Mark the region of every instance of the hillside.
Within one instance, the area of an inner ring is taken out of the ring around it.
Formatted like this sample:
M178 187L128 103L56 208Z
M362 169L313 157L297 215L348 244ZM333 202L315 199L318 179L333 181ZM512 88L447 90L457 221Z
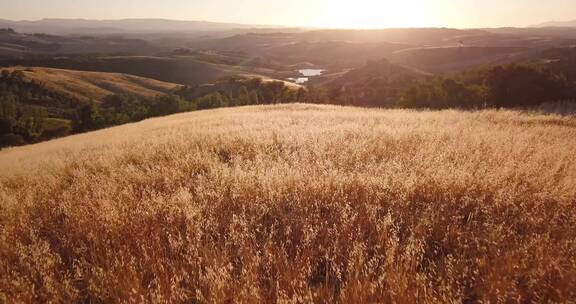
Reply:
M321 42L302 42L279 46L268 49L266 54L275 60L293 64L306 63L311 63L316 66L320 66L330 68L361 66L370 60L379 60L396 51L413 47L405 44L384 42L370 43L352 43L344 41L323 41Z
M507 111L435 111L380 110L298 104L290 105L244 107L195 112L154 119L0 152L0 299L7 302L88 302L127 301L220 303L225 302L264 303L278 302L383 303L568 302L575 297L576 182L576 122L574 118Z
M407 65L432 73L450 72L459 71L484 65L519 61L533 55L534 51L525 47L457 47L435 47L406 49L395 52L386 57L393 62L400 64Z
M395 105L400 98L401 92L416 81L426 79L432 76L431 74L409 67L392 63L386 59L375 61L369 61L362 67L351 70L336 77L327 76L327 80L323 85L330 91L338 94L338 103L367 106L371 106L390 107Z
M487 64L524 60L532 57L543 49L555 47L565 47L572 44L575 35L574 31L567 28L545 28L541 29L521 28L472 29L464 30L445 28L354 30L321 30L297 32L253 33L235 35L227 37L211 38L190 42L188 46L193 49L207 49L221 51L232 51L243 52L249 55L267 58L279 64L309 64L326 69L344 69L357 68L363 65L369 60L377 60L385 58L397 63L432 72L452 72Z
M81 57L72 56L68 57L47 58L9 61L2 63L8 65L37 66L64 69L100 72L129 74L162 81L187 85L196 85L210 83L220 79L234 75L245 73L245 71L237 69L231 66L223 64L216 64L199 60L191 56L172 56L168 57L154 56L97 56Z
M386 58L396 63L431 72L453 72L486 64L518 61L535 57L544 49L570 46L576 36L571 28L511 28L459 30L455 29L320 30L312 31L289 29L244 29L190 33L177 31L178 25L175 32L163 32L159 26L157 33L133 32L111 35L62 35L22 33L9 28L0 30L0 65L43 66L57 68L126 73L166 81L191 85L207 83L226 76L246 72L277 78L293 77L284 75L293 71L295 66L306 66L337 71L361 67L366 61ZM133 20L128 22L136 27L145 26L145 20ZM85 20L78 20L79 23L91 23Z
M129 38L117 36L64 36L50 35L41 30L36 33L31 34L21 33L9 28L5 29L0 26L0 59L14 59L25 58L36 55L86 54L108 54L129 53L134 54L147 55L166 50L164 46L158 45L154 45L141 39Z
M97 102L112 94L127 94L134 95L141 98L151 98L161 94L165 94L181 86L180 85L126 74L80 71L34 67L17 67L5 69L11 72L17 70L22 71L26 79L41 83L44 87L57 93L67 95L80 100L86 101L93 100Z

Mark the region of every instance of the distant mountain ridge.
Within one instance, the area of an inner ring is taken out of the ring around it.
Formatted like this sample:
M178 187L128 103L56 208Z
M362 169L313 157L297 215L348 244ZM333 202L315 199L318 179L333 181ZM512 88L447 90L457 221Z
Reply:
M570 21L554 21L546 22L539 24L537 24L530 27L576 27L576 20L572 20Z
M0 59L13 58L21 58L33 54L75 54L98 53L126 53L153 54L165 49L160 45L153 45L145 40L111 35L93 36L88 35L76 36L72 36L45 34L29 34L15 31L10 28L3 28L0 21Z
M167 19L129 19L107 20L73 19L44 19L32 21L23 20L19 21L4 20L0 19L0 28L12 28L18 32L29 33L68 34L78 34L91 33L95 34L128 33L146 33L169 32L206 32L236 29L263 28L272 27L267 25L258 25L214 22L204 21L171 20Z

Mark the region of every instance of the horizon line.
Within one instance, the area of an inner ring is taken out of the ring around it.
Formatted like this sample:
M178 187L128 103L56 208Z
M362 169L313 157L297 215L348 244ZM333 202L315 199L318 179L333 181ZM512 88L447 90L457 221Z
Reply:
M553 26L555 25L543 26L546 24L563 23L572 22L574 21L547 21L536 24L523 26L519 25L497 26L464 26L458 27L437 25L435 26L416 26L412 27L408 26L392 27L355 27L323 26L311 25L269 24L249 23L215 20L191 19L187 19L156 17L132 17L111 19L87 18L76 18L72 17L68 18L56 17L44 17L36 19L12 19L0 17L0 21L17 22L37 22L54 20L67 21L93 21L97 22L116 21L125 21L146 20L163 21L186 22L193 22L219 24L223 24L261 27L263 29L285 28L329 30L380 30L403 29L458 29L462 30L479 29L494 29L517 28L572 28L568 26Z

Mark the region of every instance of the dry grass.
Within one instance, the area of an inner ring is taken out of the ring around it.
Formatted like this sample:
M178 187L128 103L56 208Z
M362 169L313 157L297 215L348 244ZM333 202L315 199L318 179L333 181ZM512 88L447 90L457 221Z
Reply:
M488 303L575 302L576 295L576 119L502 111L463 112L453 111L429 112L369 110L327 106L287 105L226 109L182 114L0 152L0 297L0 302L76 302L99 303L121 302L218 303L323 303L440 303L483 302Z
M149 98L166 93L180 86L179 85L147 78L124 74L115 73L93 72L35 67L31 68L25 67L15 67L6 69L10 71L17 70L23 71L26 78L43 84L48 88L53 90L59 93L68 95L81 100L91 100L100 101L105 97L109 95L122 93L129 94L144 98Z

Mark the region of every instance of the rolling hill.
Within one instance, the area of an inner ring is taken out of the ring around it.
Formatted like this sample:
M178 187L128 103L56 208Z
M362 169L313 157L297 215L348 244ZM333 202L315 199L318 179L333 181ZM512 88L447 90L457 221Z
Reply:
M170 57L148 56L109 56L79 57L71 56L67 57L48 58L8 61L4 64L11 65L38 66L54 68L86 71L129 74L163 81L187 85L191 85L209 83L231 75L237 74L237 71L231 70L230 66L216 64L200 61L192 57Z
M521 60L532 57L543 49L570 46L576 34L569 29L533 29L509 28L460 30L447 28L418 29L348 30L324 30L283 33L250 33L221 38L194 41L189 44L190 48L226 51L234 50L243 52L250 56L267 58L286 65L307 64L327 69L348 69L361 67L369 60L377 60L385 58L397 63L432 72L451 72L486 64Z
M576 232L576 154L575 118L506 111L436 111L376 110L331 106L297 104L276 106L261 106L201 111L154 119L0 152L0 298L9 302L98 302L149 299L159 302L258 303L284 302L377 303L435 303L509 301L534 302L570 302L576 286L575 244Z
M343 41L324 41L320 42L301 42L284 45L271 48L266 51L266 55L277 61L289 64L295 64L310 63L314 66L319 66L330 69L330 68L355 67L364 65L367 61L374 60L379 60L391 54L396 51L410 48L414 46L404 44L384 42L364 43L354 43Z
M278 76L296 66L306 66L334 70L343 70L361 67L366 61L386 58L394 62L435 73L452 72L487 64L517 61L532 57L544 49L570 46L576 37L575 32L568 28L508 28L465 30L432 28L428 29L342 30L299 31L291 29L266 30L262 29L212 32L205 35L181 33L129 33L113 35L68 35L28 34L8 29L0 30L0 60L11 65L38 66L108 72L126 73L171 82L191 85L207 83L227 76L245 72L264 75L274 78L283 78L291 76Z
M165 94L181 86L180 85L126 74L113 73L93 72L35 67L14 67L4 69L12 72L15 70L22 71L26 79L40 83L49 90L56 92L54 93L70 96L76 99L86 101L93 100L97 102L110 95L115 94L129 94L144 98L151 98L158 95Z
M534 53L530 48L522 47L479 47L471 46L463 47L441 47L413 48L396 51L386 57L393 62L404 65L408 65L432 73L450 72L459 71L483 65L519 61L524 58L527 58Z
M333 92L338 92L339 97L343 99L340 103L365 106L369 106L392 107L399 101L402 90L417 81L431 77L432 75L414 68L393 63L385 59L374 61L369 61L362 67L345 72L340 74L324 76L325 80L321 84L329 90ZM320 76L318 81L323 81Z
M0 20L0 27L10 27L22 32L31 33L70 34L108 34L131 33L189 32L208 32L229 30L236 29L265 28L270 26L213 22L201 21L174 20L164 19L130 19L108 20L72 19L41 19L43 20L25 21Z
M0 59L21 58L26 58L41 55L47 56L52 55L81 54L120 54L125 53L143 55L148 55L167 50L164 46L156 44L140 39L115 36L63 36L51 35L43 33L36 33L30 34L18 32L10 28L4 29L0 28Z

